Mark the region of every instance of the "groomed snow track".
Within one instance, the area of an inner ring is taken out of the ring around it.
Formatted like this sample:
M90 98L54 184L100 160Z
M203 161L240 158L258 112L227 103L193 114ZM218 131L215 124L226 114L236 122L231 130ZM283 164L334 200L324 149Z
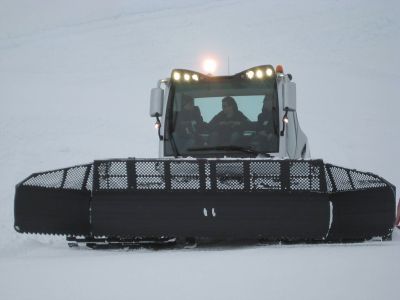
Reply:
M15 228L18 232L27 233L53 234L87 238L100 237L125 240L147 237L152 238L168 237L185 238L249 239L303 241L352 241L365 240L377 237L390 240L395 216L395 186L376 175L326 164L321 160L236 160L232 159L210 160L203 159L183 160L139 159L98 160L91 164L33 174L16 186L15 205Z

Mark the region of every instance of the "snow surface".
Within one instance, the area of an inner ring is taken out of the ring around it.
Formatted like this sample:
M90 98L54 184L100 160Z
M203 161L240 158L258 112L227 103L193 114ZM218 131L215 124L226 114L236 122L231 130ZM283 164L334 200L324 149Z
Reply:
M152 119L148 117L149 90L175 67L200 70L200 61L209 54L219 59L219 74L226 74L228 56L231 74L259 64L283 64L287 72L292 73L297 86L299 120L310 141L312 156L338 165L374 172L400 187L399 136L399 102L400 5L399 1L312 1L268 0L240 1L230 0L110 1L0 0L0 299L108 299L112 298L163 299L371 299L395 299L398 292L398 267L400 259L400 232L396 229L393 241L343 245L288 245L260 246L250 245L205 247L189 250L92 251L85 249L69 249L62 238L17 234L13 229L13 200L15 184L33 172L58 168L110 157L157 157L157 138Z

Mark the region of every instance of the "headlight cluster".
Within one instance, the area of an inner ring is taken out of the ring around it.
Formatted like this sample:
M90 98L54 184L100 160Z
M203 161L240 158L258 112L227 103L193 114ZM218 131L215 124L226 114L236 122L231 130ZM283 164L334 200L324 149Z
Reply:
M250 70L246 72L246 75L248 79L252 79L254 78L261 79L265 77L269 77L273 76L274 72L274 70L270 67L266 67L268 68L258 68L254 70Z
M197 74L187 72L175 71L173 73L173 79L176 81L184 81L188 82L193 80L194 81L199 81L199 75Z
M281 72L283 74L283 68L279 65L275 68L271 65L262 65L247 69L233 75L229 75L224 77L239 77L242 79L258 80L269 79L273 78ZM191 83L200 82L206 80L213 80L218 77L210 74L206 75L198 72L185 69L173 69L171 76L171 80L177 83Z

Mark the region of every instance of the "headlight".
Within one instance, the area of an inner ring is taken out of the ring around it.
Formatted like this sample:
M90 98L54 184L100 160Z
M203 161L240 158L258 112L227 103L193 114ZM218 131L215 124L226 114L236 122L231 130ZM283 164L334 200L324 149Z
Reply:
M246 72L246 76L250 79L252 79L254 76L254 71L250 70L251 71Z
M174 72L173 76L174 80L179 81L181 77L181 74L178 72Z

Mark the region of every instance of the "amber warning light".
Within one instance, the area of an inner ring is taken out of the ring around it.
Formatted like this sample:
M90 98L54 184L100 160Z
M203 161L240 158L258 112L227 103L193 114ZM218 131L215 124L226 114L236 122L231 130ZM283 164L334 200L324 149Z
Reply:
M276 73L284 73L284 70L282 65L277 65L275 69L276 71Z

